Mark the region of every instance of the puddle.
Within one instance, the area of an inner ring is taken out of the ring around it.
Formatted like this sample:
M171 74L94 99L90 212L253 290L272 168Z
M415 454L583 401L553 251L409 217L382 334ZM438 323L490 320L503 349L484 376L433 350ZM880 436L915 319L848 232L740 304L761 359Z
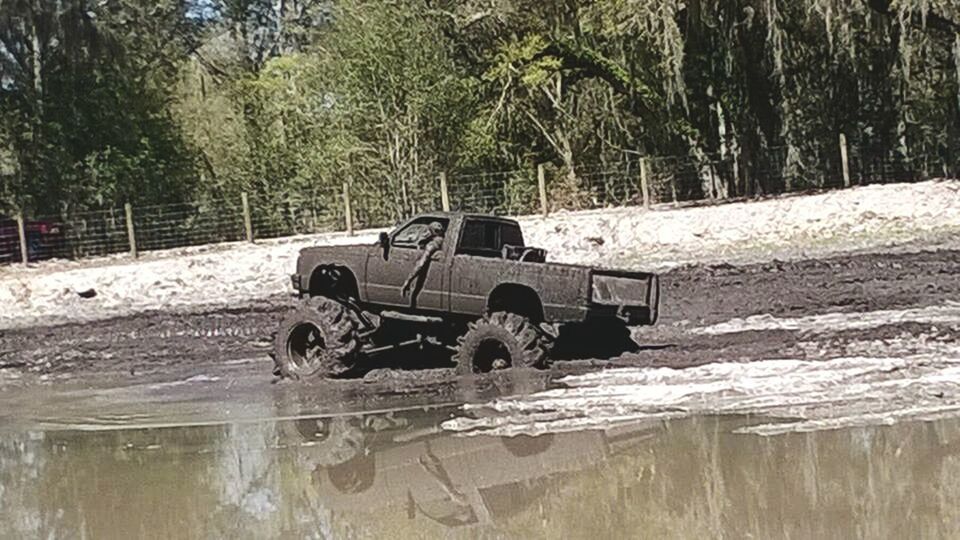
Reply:
M4 536L71 538L156 538L503 537L877 537L956 537L960 532L960 421L954 419L762 437L744 432L744 428L769 422L769 418L732 416L626 422L598 429L515 437L459 434L442 429L444 423L464 413L461 406L387 411L372 414L257 421L185 427L96 430L7 430L0 438L0 529Z

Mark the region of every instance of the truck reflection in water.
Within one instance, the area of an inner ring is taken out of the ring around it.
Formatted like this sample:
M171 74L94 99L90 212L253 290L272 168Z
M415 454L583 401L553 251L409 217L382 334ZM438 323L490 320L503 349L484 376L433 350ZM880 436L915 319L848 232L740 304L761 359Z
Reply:
M440 409L429 412L376 414L360 417L341 417L297 420L289 425L292 438L299 440L300 454L308 468L319 498L329 510L345 512L401 506L410 520L425 518L447 527L488 526L527 510L545 495L549 486L569 474L598 464L617 452L635 447L651 437L659 430L659 422L635 423L598 431L508 437L462 436L440 430L439 425L456 411Z
M960 538L960 422L957 418L764 437L742 433L741 428L768 421L757 417L700 417L657 423L620 424L604 430L509 438L455 434L437 427L461 409L440 409L274 421L267 403L261 421L149 429L18 431L8 424L0 437L0 538L359 538L488 537L604 538L611 537L689 538Z

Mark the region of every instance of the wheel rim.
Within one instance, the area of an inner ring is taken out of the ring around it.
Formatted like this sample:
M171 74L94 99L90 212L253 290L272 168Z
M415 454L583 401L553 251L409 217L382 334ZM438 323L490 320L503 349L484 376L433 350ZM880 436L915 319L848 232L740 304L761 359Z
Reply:
M473 372L484 373L500 369L504 369L512 365L510 354L507 345L498 339L485 339L479 344L473 359Z
M310 369L319 363L326 348L322 333L318 327L311 323L300 323L290 332L287 344L288 357L296 369Z

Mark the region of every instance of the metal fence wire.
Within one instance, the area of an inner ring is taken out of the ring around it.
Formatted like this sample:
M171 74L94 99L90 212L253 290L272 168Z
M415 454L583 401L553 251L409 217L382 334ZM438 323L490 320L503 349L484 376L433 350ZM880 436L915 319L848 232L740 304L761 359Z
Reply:
M389 178L361 178L336 186L319 186L301 196L282 198L261 194L242 195L229 200L208 200L181 204L114 208L57 215L24 216L20 225L12 218L0 218L0 262L22 262L24 251L28 261L47 259L75 259L212 244L377 227L391 226L417 213L444 209L517 216L562 210L577 210L731 199L775 193L838 188L878 183L908 182L937 177L956 178L960 172L960 155L910 159L895 155L875 156L852 150L845 161L838 148L816 147L801 151L773 148L761 156L731 155L644 157L631 152L618 162L568 166L548 164L522 169L481 173Z
M269 239L305 234L342 230L344 219L344 211L341 192L331 188L317 190L305 196L279 199L265 195L257 195L249 198L249 210L252 238Z
M441 209L441 197L438 177L419 176L411 178L361 178L346 187L350 197L353 222L359 227L365 228L384 227L392 225L408 217L423 212Z
M450 177L448 187L451 210L504 215L521 215L535 213L538 203L536 171L528 170L513 170L480 174L455 175Z
M136 242L140 250L147 251L168 249L189 246L239 241L244 238L243 219L239 201L217 201L204 204L187 204L139 207L133 213L133 227L136 234Z
M65 259L77 259L115 254L130 251L124 208L60 216L50 215L33 217L26 221L26 237L28 248L28 259L54 258ZM17 258L18 254L13 253L10 258Z

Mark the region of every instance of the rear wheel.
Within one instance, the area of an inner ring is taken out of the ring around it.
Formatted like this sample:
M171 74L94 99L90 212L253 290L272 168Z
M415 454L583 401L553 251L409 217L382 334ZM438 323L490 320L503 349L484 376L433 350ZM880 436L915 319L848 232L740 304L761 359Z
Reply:
M358 359L361 344L358 338L359 320L349 309L337 301L323 297L313 297L283 320L274 339L273 356L277 373L284 377L299 379L313 376L332 377L344 374L354 368Z
M470 324L467 331L459 340L459 346L455 358L460 374L483 373L515 366L540 368L546 367L550 343L548 338L527 318L517 314L504 312L496 312Z

